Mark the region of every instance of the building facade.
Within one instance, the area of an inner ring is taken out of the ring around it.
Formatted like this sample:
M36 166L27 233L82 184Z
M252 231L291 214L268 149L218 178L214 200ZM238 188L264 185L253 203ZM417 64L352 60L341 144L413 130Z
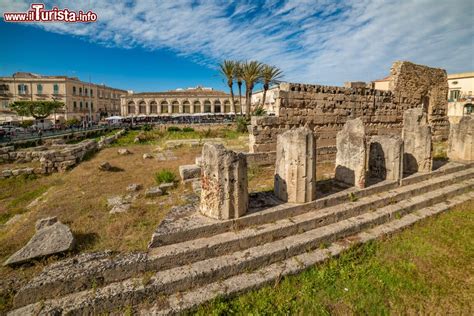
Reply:
M465 72L467 73L448 74L448 84L449 88L448 97L448 117L456 117L468 115L474 115L474 72Z
M49 119L56 122L61 122L68 119L76 118L82 121L97 121L103 116L120 115L120 97L127 91L110 87L103 85L95 84L82 81L75 77L59 76L47 76L30 73L20 73L15 73L10 77L0 77L0 120L11 120L18 117L10 110L10 104L19 100L43 100L64 102L65 107L52 115Z
M135 93L131 92L121 97L121 110L122 116L148 116L189 114L212 113L231 114L245 112L245 108L241 106L237 96L235 99L235 109L232 109L230 95L224 92L214 90L211 88L195 87L197 88L180 89L164 92L151 92ZM242 103L245 102L243 98Z
M251 101L252 108L254 108L258 106L263 106L267 114L275 114L275 103L277 98L277 94L279 90L279 86L278 85L269 88L266 93L265 100L264 104L262 104L263 96L263 90L260 90L256 91L252 94Z

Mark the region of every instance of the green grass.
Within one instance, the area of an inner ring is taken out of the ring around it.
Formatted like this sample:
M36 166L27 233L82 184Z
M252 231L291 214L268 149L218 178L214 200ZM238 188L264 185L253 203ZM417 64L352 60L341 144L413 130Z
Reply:
M175 182L177 178L176 176L171 170L163 169L156 173L155 172L154 178L155 176L155 181L157 184L168 183L173 183Z
M343 254L338 258L312 268L296 276L284 278L279 284L268 286L232 299L218 299L201 307L195 312L199 315L226 315L230 314L245 315L339 315L354 314L358 315L419 314L472 314L474 298L474 241L474 203L470 202L438 217L430 218L391 238L370 243L353 249Z

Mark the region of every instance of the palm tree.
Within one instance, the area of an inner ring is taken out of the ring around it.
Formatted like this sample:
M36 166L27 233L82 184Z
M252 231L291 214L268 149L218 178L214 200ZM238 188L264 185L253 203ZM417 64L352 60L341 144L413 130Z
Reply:
M236 69L236 62L229 60L224 60L220 65L219 63L220 72L224 79L227 80L227 85L229 86L231 99L231 111L235 111L235 106L233 90L233 82L234 76Z
M239 99L240 111L240 115L242 115L242 86L243 82L242 77L242 65L243 63L241 61L237 61L236 64L234 76L237 82L239 93Z
M278 82L282 75L282 72L278 67L264 64L262 67L261 75L262 79L263 87L262 108L265 104L267 90L269 89L270 84L273 84Z
M262 65L260 62L254 61L247 61L242 64L242 78L245 82L246 90L246 118L250 118L251 101L252 93L255 84L261 79L261 75Z

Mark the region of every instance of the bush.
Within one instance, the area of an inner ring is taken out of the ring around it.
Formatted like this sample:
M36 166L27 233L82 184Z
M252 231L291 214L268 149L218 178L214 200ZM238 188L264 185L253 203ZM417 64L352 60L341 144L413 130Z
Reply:
M32 120L25 120L20 122L20 127L25 128L31 127L34 123L34 121Z
M168 127L167 131L170 132L179 132L182 130L178 127L174 126L169 126L171 127Z
M145 131L150 131L152 130L152 126L150 124L146 124L142 126L142 130Z
M176 176L172 171L167 169L164 169L156 173L154 177L157 184L168 183L174 183L176 180Z
M194 132L195 131L194 128L189 127L185 127L181 130L184 132Z
M239 116L236 118L237 130L237 131L241 133L245 133L248 132L247 126L249 123L249 121L243 116Z
M254 110L252 114L254 116L264 116L266 114L266 110L261 106L257 106Z
M80 125L80 121L76 118L73 118L66 120L65 124L68 128L69 127Z

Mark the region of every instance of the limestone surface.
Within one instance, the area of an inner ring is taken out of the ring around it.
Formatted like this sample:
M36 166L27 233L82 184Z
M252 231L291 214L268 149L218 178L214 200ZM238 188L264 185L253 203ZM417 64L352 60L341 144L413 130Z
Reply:
M368 157L367 161L368 165L367 169L369 177L384 180L392 180L399 181L403 176L403 142L401 137L384 135L385 136L372 136L368 142Z
M195 179L200 177L201 173L201 167L197 165L182 165L180 166L179 167L179 173L182 180L183 181L185 181Z
M474 161L474 118L469 116L463 116L458 123L452 123L450 129L449 139L448 154L449 159L457 161Z
M112 169L112 167L109 162L103 162L98 166L99 170L104 171L111 171Z
M148 189L147 190L145 193L145 197L149 198L154 197L160 196L164 193L163 192L159 187L155 186Z
M27 262L34 259L37 259L54 254L61 253L72 249L75 243L75 239L69 227L66 225L58 221L56 217L40 219L36 224L36 231L34 235L24 247L8 258L4 265L13 265Z
M276 196L281 200L292 203L304 203L312 201L316 198L316 141L313 133L308 127L301 127L296 129L290 130L278 136L277 142L276 163L274 182L274 191Z
M129 149L124 148L120 149L118 149L118 154L121 155L127 155L132 153L128 150Z
M241 217L247 212L248 206L248 189L247 166L246 158L244 154L225 149L224 145L205 143L202 152L201 197L200 210L202 214L215 219L228 219Z
M403 160L404 164L404 172L410 174L417 172L430 172L432 169L432 156L431 152L432 148L431 135L431 128L428 123L427 115L422 108L415 108L404 111L402 138L404 142L404 156Z
M337 147L336 160L335 179L344 183L355 186L359 188L364 188L366 184L365 174L366 162L366 143L365 128L361 118L350 120L348 120L341 131L337 132L336 147Z

